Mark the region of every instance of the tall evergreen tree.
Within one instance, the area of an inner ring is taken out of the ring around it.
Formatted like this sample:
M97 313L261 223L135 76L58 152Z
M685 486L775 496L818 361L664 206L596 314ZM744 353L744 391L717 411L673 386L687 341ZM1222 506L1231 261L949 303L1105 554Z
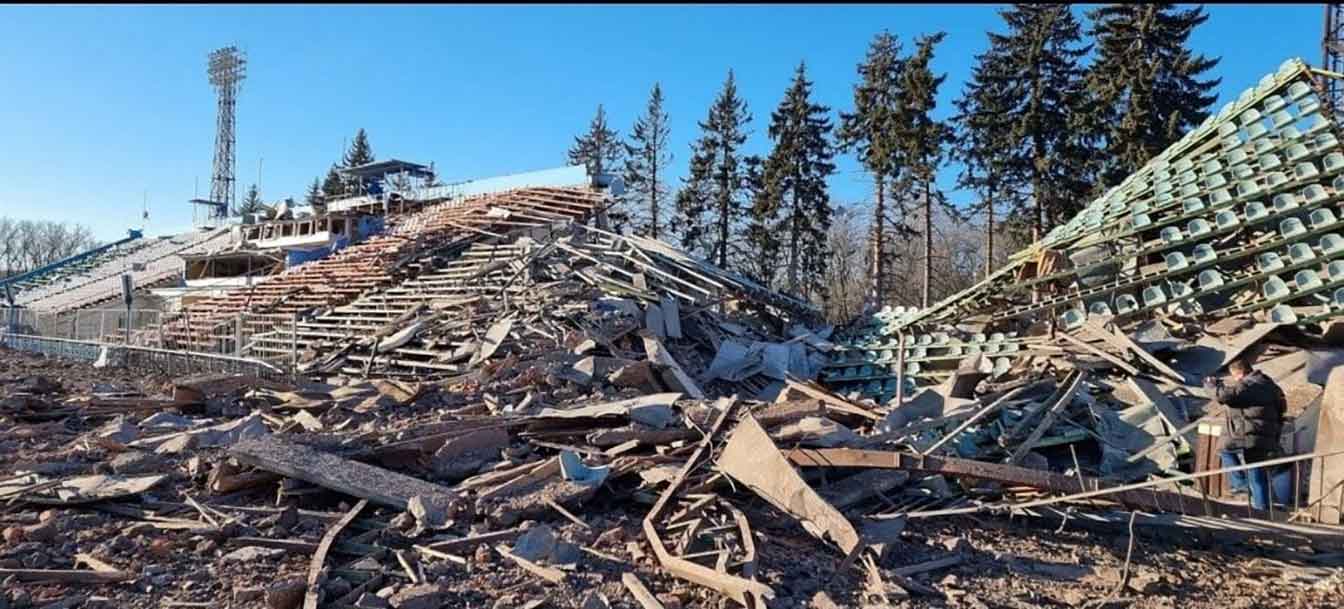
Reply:
M696 249L721 268L728 269L737 247L732 239L739 233L748 190L741 149L748 136L746 128L752 118L745 101L738 96L734 73L730 70L719 94L711 106L705 121L698 123L702 133L693 145L689 173L677 198L678 221L684 247Z
M832 127L828 107L813 102L811 98L813 83L807 79L805 64L800 63L780 105L772 114L768 133L774 144L764 168L765 197L759 198L751 211L754 217L759 216L762 223L778 215L781 223L778 229L787 240L787 286L790 291L805 295L825 292L820 280L825 274L828 253L826 238L833 212L825 180L835 171L834 154L829 138Z
M1098 48L1098 56L1087 78L1088 89L1097 102L1096 110L1106 127L1104 163L1102 179L1106 187L1118 184L1205 119L1217 97L1216 90L1222 79L1201 80L1202 76L1217 65L1220 59L1193 54L1187 45L1191 32L1208 18L1201 6L1184 11L1171 4L1111 4L1092 10L1087 14L1093 25L1090 32Z
M945 204L945 199L933 187L935 175L953 135L951 128L930 115L936 106L937 89L945 81L946 75L935 76L930 68L935 46L945 38L945 32L919 38L916 52L906 60L899 80L904 118L898 133L897 149L907 168L907 185L922 204L924 252L921 306L928 307L931 303L933 255L933 219L935 202Z
M743 158L744 176L749 205L747 220L742 237L745 253L741 258L740 270L760 283L773 289L777 286L780 272L780 252L782 245L780 237L780 210L777 184L766 180L765 162L760 157L753 155Z
M371 163L376 159L364 129L360 128L357 132L343 159L343 167L348 168L352 168Z
M340 174L338 165L333 164L329 169L321 185L322 194L328 198L340 197L346 193L346 186Z
M1000 13L1009 28L1007 34L989 33L990 52L998 58L988 64L984 77L1002 87L1009 103L1008 113L1013 119L1013 160L1008 169L1030 187L1033 207L1025 223L1032 227L1033 239L1039 239L1052 226L1080 210L1092 185L1094 153L1091 148L1094 138L1081 61L1091 49L1082 43L1080 25L1067 4L1016 4Z
M596 114L585 133L575 137L574 143L568 151L568 160L571 165L584 165L589 175L594 176L615 171L621 162L623 150L617 131L609 128L603 106L599 103ZM630 216L622 200L614 199L609 207L599 215L599 220L604 224L609 222L612 229L621 232L629 222Z
M666 169L672 159L667 146L670 131L668 115L663 109L663 94L659 84L655 83L651 91L645 113L637 119L631 131L630 142L624 145L627 157L625 162L624 179L627 195L640 217L634 232L657 239L663 231L666 220L663 216L663 207L667 194Z
M585 166L591 176L613 171L618 165L622 157L622 150L618 132L608 127L604 108L600 103L586 133L575 137L574 143L568 151L568 159L571 164Z
M874 199L871 224L871 245L869 277L871 294L878 305L886 300L887 269L889 256L887 249L889 207L899 207L896 198L888 202L886 189L901 173L897 147L897 132L903 116L899 81L904 61L898 39L886 30L875 36L868 49L864 60L857 69L861 81L854 86L854 109L852 113L842 113L836 137L841 150L856 153L860 162L874 181ZM893 230L909 233L901 221L892 225Z
M305 197L305 203L310 206L317 207L321 206L323 194L320 179L315 178L307 190Z
M978 192L979 201L970 205L969 213L982 213L986 216L985 237L986 241L985 274L993 273L996 208L1006 208L1014 216L1022 216L1025 199L1021 195L1021 186L1012 180L1016 176L1008 171L1014 146L1012 131L1012 117L1008 114L1011 104L1001 83L987 77L996 70L990 63L998 57L991 53L977 55L971 78L965 83L961 97L955 102L957 113L953 120L957 126L953 155L961 162L962 170L958 177L958 187Z
M237 211L237 215L241 215L251 213L258 213L263 211L267 208L262 201L257 184L252 184L247 191L243 200L238 206Z

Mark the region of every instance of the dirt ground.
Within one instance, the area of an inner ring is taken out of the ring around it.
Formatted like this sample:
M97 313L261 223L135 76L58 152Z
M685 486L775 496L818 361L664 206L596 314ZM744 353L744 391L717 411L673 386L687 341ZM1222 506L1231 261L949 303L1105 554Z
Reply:
M248 538L317 543L330 523L354 505L352 498L317 488L298 489L279 500L275 483L231 493L211 494L207 481L209 466L223 460L222 450L209 448L166 454L111 451L90 439L114 417L17 416L11 398L41 376L55 386L43 395L49 404L113 387L163 397L173 380L0 350L0 482L21 470L61 476L117 472L163 473L170 480L132 500L48 508L15 502L0 504L0 609L38 607L295 607L312 557L311 547L265 548ZM758 579L774 588L772 607L946 607L963 608L1108 607L1219 609L1340 607L1344 591L1344 554L1336 550L1187 537L1140 529L1134 539L1128 587L1118 588L1130 538L1125 532L1088 532L1069 524L993 516L912 520L881 561L889 604L869 597L861 569L837 572L843 558L832 546L810 537L794 520L759 500L748 500L743 507L754 527ZM559 537L584 549L561 585L547 583L484 546L463 553L466 564L420 558L410 545L485 531L489 525L470 517L412 540L406 516L385 508L367 509L347 530L362 543L400 550L423 571L426 583L412 584L394 554L357 555L358 547L336 547L327 562L352 571L332 571L324 585L327 599L349 598L349 603L324 606L387 607L640 607L622 584L621 574L633 571L666 607L729 607L735 604L699 586L674 579L658 568L639 526L648 502L631 483L611 481L580 512L585 528L553 511L523 526L550 525ZM133 581L105 585L29 583L13 570L91 568L75 562L82 554L134 575ZM891 582L898 568L958 556L960 563L910 577L946 596L907 596ZM364 424L389 430L423 419L454 399L448 394L393 413L376 413ZM350 593L370 571L384 574L362 599ZM218 420L234 411L187 415ZM211 507L208 517L190 505L190 499ZM144 414L127 414L124 420L138 422Z

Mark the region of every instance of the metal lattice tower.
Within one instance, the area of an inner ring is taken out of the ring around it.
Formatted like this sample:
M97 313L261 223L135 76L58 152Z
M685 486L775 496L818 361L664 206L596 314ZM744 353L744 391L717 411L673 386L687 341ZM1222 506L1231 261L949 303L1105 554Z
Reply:
M1323 51L1322 68L1335 73L1344 73L1344 4L1325 4L1324 29L1322 47ZM1335 116L1344 116L1344 80L1336 78L1321 79L1325 87L1328 103Z
M236 153L235 147L236 101L241 83L245 76L246 57L243 52L232 45L212 51L209 55L207 72L210 84L217 90L217 125L210 200L224 204L224 210L233 210L235 198L235 175Z

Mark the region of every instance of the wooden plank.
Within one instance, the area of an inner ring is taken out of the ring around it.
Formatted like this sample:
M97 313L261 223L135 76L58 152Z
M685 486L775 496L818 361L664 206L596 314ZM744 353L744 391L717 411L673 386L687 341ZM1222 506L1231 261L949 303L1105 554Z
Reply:
M132 581L137 578L137 574L121 571L81 570L8 569L0 567L0 580L6 579L12 576L21 582L40 583L99 584L118 583Z
M498 553L514 562L514 563L537 576L553 584L561 584L564 580L564 572L552 567L540 565L512 553L510 549L499 543L495 548Z
M331 525L324 534L311 561L307 578L307 586L304 601L304 609L318 609L320 595L319 578L327 555L336 538L340 533L369 503L369 499L362 499L348 512L339 520Z
M1104 359L1132 376L1136 376L1140 373L1138 369L1121 359L1067 333L1060 333L1058 336L1062 338L1067 342L1088 352Z
M631 572L627 572L622 575L622 582L635 600L639 603L642 609L665 609L664 605L655 597L635 574Z
M420 496L428 502L446 505L456 502L461 498L450 489L416 478L315 450L272 435L240 442L229 449L229 454L243 463L364 499L379 505L405 510L411 497Z
M1016 465L1053 424L1060 412L1069 405L1082 385L1086 374L1081 370L1075 370L1071 375L1070 381L1058 399L1048 409L1040 422L1029 436L1023 441L1018 446L1011 454L1008 463Z
M509 540L522 534L525 530L520 527L505 530L492 532L456 539L440 541L423 544L428 549L444 552L455 550L469 550L480 544L486 544Z
M1118 349L1130 351L1168 378L1181 385L1185 385L1185 379L1183 375L1152 355L1131 338L1122 332L1113 332L1105 328L1101 323L1094 319L1088 319L1083 327Z
M1052 492L1073 493L1066 496L1024 502L1016 505L998 504L924 512L922 516L968 513L991 509L1021 509L1083 499L1100 498L1138 509L1191 514L1204 513L1211 516L1247 517L1248 506L1214 501L1170 491L1155 490L1160 485L1171 485L1217 473L1238 471L1330 456L1336 453L1316 453L1273 459L1252 464L1125 485L1120 485L1097 478L1077 477L1010 465L947 457L928 456L905 452L846 449L795 449L785 453L791 462L801 467L877 467L958 476L966 476L1021 485ZM1268 512L1252 510L1251 517L1268 519ZM1078 492L1080 481L1090 490Z

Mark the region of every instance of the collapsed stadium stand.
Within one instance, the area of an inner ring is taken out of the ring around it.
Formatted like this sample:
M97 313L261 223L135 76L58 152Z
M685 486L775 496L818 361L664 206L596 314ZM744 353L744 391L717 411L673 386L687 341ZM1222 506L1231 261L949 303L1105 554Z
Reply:
M148 288L179 280L183 267L183 255L200 254L219 247L229 238L229 228L221 228L208 231L196 231L164 237L132 239L72 258L68 264L54 265L41 274L12 283L15 305L42 313L60 313L94 305L121 296L121 274L131 273L137 288Z
M417 272L422 257L460 250L477 238L521 227L545 225L558 220L586 218L605 202L605 193L585 187L528 187L446 201L389 219L385 233L348 247L328 257L293 267L282 274L266 277L251 286L185 305L182 312L164 324L160 339L164 347L179 349L235 352L238 338L269 332L287 324L295 314L348 304L370 289L390 286Z

